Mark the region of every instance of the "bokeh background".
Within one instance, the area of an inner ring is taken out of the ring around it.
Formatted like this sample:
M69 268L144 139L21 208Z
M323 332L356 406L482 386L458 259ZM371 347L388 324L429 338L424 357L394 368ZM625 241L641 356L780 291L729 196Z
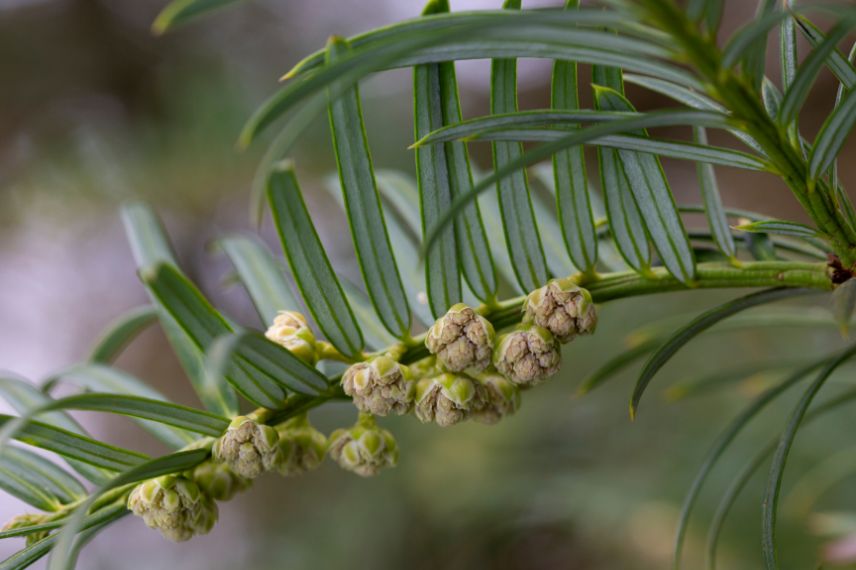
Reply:
M349 35L420 13L421 0L251 0L160 38L148 30L165 0L0 0L0 366L36 381L83 358L100 330L123 310L146 303L117 213L121 202L139 198L154 205L164 220L184 269L221 308L245 325L261 327L243 289L229 283L230 264L208 246L225 232L255 232L248 215L250 182L264 145L239 153L233 142L251 110L275 90L278 77L302 56L322 46L330 34ZM708 334L670 364L656 382L635 423L628 421L626 403L633 380L632 370L582 399L574 396L581 379L628 346L628 332L672 315L678 322L733 295L721 292L662 296L612 303L602 308L599 334L567 346L562 374L543 387L527 394L521 412L496 426L464 425L445 430L403 418L383 422L400 438L401 466L371 480L358 479L328 464L311 476L285 480L272 475L221 508L221 522L211 534L182 545L169 544L131 516L108 529L83 552L81 568L346 568L651 569L667 567L680 502L704 454L720 428L754 394L788 371L788 366L844 345L835 328L827 325ZM855 531L853 477L845 477L820 497L814 515L807 516L791 491L830 456L847 463L856 420L851 408L813 424L800 435L787 478L782 519L783 560L788 568L816 568L832 529L837 537ZM410 73L390 71L363 83L364 108L376 166L413 173ZM295 156L307 198L337 268L358 276L342 214L324 191L324 178L335 169L324 117L303 139ZM689 535L686 568L700 568L707 522L728 482L762 445L780 431L797 394L790 394L755 422L729 453L705 490ZM118 363L182 403L197 404L161 332L150 329ZM724 534L720 567L738 570L760 568L758 538L762 474L750 483ZM719 169L721 187L727 204L801 220L795 202L774 177ZM155 454L163 449L127 420L79 413L84 425L110 442ZM760 361L785 363L773 372L721 378L716 389L672 403L660 395L670 383L691 381ZM466 62L458 67L465 114L472 117L487 112L489 62ZM549 103L549 62L520 62L520 106L535 109ZM813 135L831 105L835 82L824 74L803 115L807 135ZM666 162L670 179L680 202L699 202L692 165ZM352 422L353 410L344 404L322 409L312 419L325 431ZM732 30L753 13L753 2L728 2L725 30ZM854 140L844 152L841 176L846 186L856 187ZM662 99L627 87L640 109L665 105ZM495 8L499 0L455 0L453 9ZM1 497L2 521L25 509L15 499ZM852 369L836 375L829 393L852 384ZM489 168L489 147L473 145L474 161ZM24 546L20 538L0 542L2 558ZM279 252L268 220L260 234ZM557 6L559 0L531 0L525 6ZM816 316L829 300L824 298L805 310Z

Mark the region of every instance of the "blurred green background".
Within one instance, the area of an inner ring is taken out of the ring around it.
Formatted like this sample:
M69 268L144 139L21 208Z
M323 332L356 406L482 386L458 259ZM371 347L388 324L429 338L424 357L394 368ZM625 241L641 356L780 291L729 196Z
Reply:
M36 381L84 357L98 331L123 310L146 302L116 210L123 201L141 198L153 204L164 219L185 270L219 306L243 324L261 327L243 290L229 283L230 264L207 246L228 231L254 232L248 216L249 186L264 145L239 153L233 145L243 120L276 88L278 77L303 55L322 46L328 34L349 35L420 13L422 2L413 0L270 0L246 2L160 38L148 31L164 0L0 0L0 365ZM171 545L131 516L105 531L83 554L80 568L329 568L655 569L668 567L679 504L715 435L753 395L789 370L753 375L674 403L660 396L669 383L692 381L751 362L779 361L789 364L832 351L845 343L832 325L708 334L675 359L656 381L634 424L626 416L632 369L584 398L574 396L581 379L625 348L629 331L674 314L679 322L734 295L720 292L676 294L617 302L602 307L599 333L566 347L561 375L526 395L520 412L493 428L471 423L444 430L406 417L382 422L397 435L402 451L399 467L374 479L360 480L328 463L315 475L285 480L272 475L221 508L221 522L211 534L182 545ZM828 539L829 520L804 514L789 493L805 474L829 457L848 457L856 416L846 408L806 428L799 437L785 483L785 504L781 519L782 561L786 568L817 568ZM364 107L376 167L413 171L410 75L391 71L362 84ZM336 267L358 279L343 215L324 191L324 178L335 169L323 116L300 144L296 158L306 196ZM749 427L715 472L703 494L688 539L685 568L701 568L706 526L725 487L756 451L780 431L797 395L795 390ZM182 403L198 405L160 331L148 331L118 363ZM724 533L719 568L759 569L760 494L766 467L743 495ZM719 169L720 181L727 204L800 219L795 202L774 177ZM81 414L80 419L95 433L113 443L149 452L163 451L145 434L121 419ZM465 114L472 117L487 112L489 62L467 62L458 66ZM537 108L548 104L549 62L520 62L520 107ZM835 82L825 74L802 117L812 135L831 105ZM670 179L680 202L699 202L692 165L666 161ZM846 513L856 497L847 476L822 496L814 511ZM324 431L351 423L354 413L348 404L321 409L312 418ZM836 550L856 559L856 523L845 517L835 520ZM753 3L729 2L726 31L752 15ZM853 140L842 160L842 181L856 185ZM641 109L665 104L662 100L629 87L631 97ZM844 369L826 389L826 397L852 384L852 370ZM0 519L6 520L24 508L5 495L0 502ZM456 0L453 9L495 8L500 1ZM475 163L489 169L489 147L473 145ZM0 542L3 558L24 544L19 538ZM279 252L268 220L260 233ZM523 2L526 7L559 5L560 1Z

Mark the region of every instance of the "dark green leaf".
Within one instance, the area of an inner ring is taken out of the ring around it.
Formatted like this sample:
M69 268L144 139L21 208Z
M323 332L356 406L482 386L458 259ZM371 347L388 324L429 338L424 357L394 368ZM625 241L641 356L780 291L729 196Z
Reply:
M650 77L631 74L624 74L624 80L661 94L669 98L695 109L723 111L722 106L706 96L691 89L668 81ZM727 131L759 154L764 154L760 146L750 135L736 128L726 128Z
M584 148L581 146L556 153L553 157L553 167L557 212L566 248L575 265L583 271L592 272L597 264L597 238L589 195L588 184L585 167ZM551 89L551 106L556 109L579 110L579 99L576 61L556 61L553 66ZM566 8L578 8L578 0L567 0Z
M447 228L440 237L436 248L429 252L425 260L425 278L428 301L434 318L442 315L452 305L463 300L458 256L459 252L457 240L460 234L455 230L462 224L456 220L455 226ZM420 201L421 227L424 235L448 209L453 197L452 176L458 173L450 172L449 156L444 145L417 148L415 158ZM417 139L444 125L440 64L429 64L415 66L413 71L414 109L414 132Z
M856 346L853 346L825 366L814 381L804 393L799 402L792 412L784 431L781 436L773 458L762 505L762 552L766 570L775 570L779 568L775 535L778 504L784 472L790 450L808 409L817 394L834 371L840 366L856 354Z
M666 157L758 171L770 170L767 164L760 158L747 153L722 147L672 140L656 139L634 135L610 135L588 141L586 145L605 147L632 151ZM576 129L570 128L521 128L507 129L497 128L486 131L478 131L478 119L470 121L468 132L464 133L468 140L496 141L520 141L547 142L559 140ZM433 139L432 135L420 142L420 147ZM436 134L438 139L445 139L445 133L441 131Z
M523 12L492 11L486 10L448 14L440 10L426 11L421 18L407 20L357 35L348 39L354 48L382 45L416 35L426 35L456 27L462 27L469 33L471 27L477 29L492 26L499 29L510 27L518 27L524 24L554 27L563 30L576 27L601 28L617 29L644 37L659 38L659 34L653 29L639 26L637 22L629 22L625 15L620 12L588 9L570 13L553 10L546 10ZM321 66L324 61L324 50L319 50L300 61L284 77L291 78Z
M607 361L583 380L577 390L577 395L584 395L596 388L632 364L651 352L659 346L660 342L660 338L649 338L629 347L625 350Z
M567 131L574 132L576 123L598 123L644 117L642 113L615 112L611 111L584 109L576 110L551 109L547 110L528 110L493 114L466 120L445 126L429 133L414 143L413 147L418 148L426 145L459 140L469 140L476 138L483 140L490 140L489 135L493 133L516 132L541 126L565 127ZM726 115L722 114L723 119L727 119Z
M695 262L690 245L673 197L661 165L658 159L652 155L624 150L620 150L618 154L646 230L663 263L674 276L684 283L690 283L695 278ZM633 107L618 91L605 87L595 87L595 94L599 105L610 110L633 111ZM647 132L642 131L641 136L647 136Z
M227 352L233 363L241 363L258 371L253 378L260 391L271 393L277 388L302 394L315 395L325 392L328 388L327 380L322 374L281 346L272 342L259 333L253 332L246 332L228 337L229 341Z
M806 225L794 222L779 220L763 220L735 226L738 230L755 233L764 233L785 235L802 238L819 239L821 238L817 231Z
M48 510L54 510L57 506L75 501L86 495L86 490L74 477L58 466L46 459L25 449L6 445L0 454L0 470L4 471L4 476L0 478L0 486L12 494L34 506ZM37 505L18 495L9 486L17 485L25 489L35 489L37 497L48 498L47 504L54 505L54 509Z
M256 368L255 363L251 363L237 356L236 352L241 335L225 334L212 343L208 350L205 365L206 376L212 378L226 378L232 387L242 396L254 405L271 410L279 409L284 405L287 393L285 389L260 369Z
M833 187L838 207L842 212L851 226L856 228L856 210L839 181L837 161L833 161L831 168L830 179L830 183ZM847 90L844 82L840 82L837 90L834 108L839 107ZM848 55L848 62L853 63L856 58L856 43L855 41Z
M734 258L736 254L736 248L724 210L714 169L711 164L699 163L696 168L700 191L704 205L704 211L718 248L729 258ZM705 129L696 127L693 131L696 142L707 145L707 137Z
M27 414L31 410L42 406L52 401L52 399L40 391L32 383L7 373L0 375L0 396L21 415ZM68 415L62 412L54 412L44 416L42 420L46 423L82 435L87 435L85 430L73 419ZM70 466L88 480L97 483L103 482L109 476L105 472L88 464L73 461L68 461Z
M640 400L650 382L656 374L677 352L698 335L716 324L744 310L780 300L813 293L817 291L806 289L775 288L756 292L728 302L706 311L678 330L650 357L640 375L634 390L630 406L631 416L635 416Z
M635 199L622 161L618 152L609 148L598 147L597 152L601 189L605 199L607 217L612 238L620 254L628 265L638 272L646 272L651 264L648 236L645 231L639 209ZM620 69L597 66L592 69L593 81L612 87L617 90L623 90L622 73ZM595 95L594 103L599 112L604 110L603 101Z
M414 314L424 326L434 321L425 293L425 282L424 269L419 259L418 245L421 228L419 205L419 194L416 182L410 177L394 171L377 172L378 188L381 194L385 210L388 214L387 221L393 249L397 259L410 306ZM363 314L354 304L348 287L340 275L340 281L364 334L368 335ZM328 178L330 193L344 209L343 197L339 187L338 176ZM367 313L383 332L384 338L393 338L379 322L370 301L366 295L360 291L368 308Z
M812 146L809 158L809 175L812 180L816 180L826 172L842 149L847 138L856 123L856 88L851 88L843 97L840 103L826 119Z
M707 453L683 501L675 538L673 566L676 569L680 567L681 557L687 528L693 508L705 482L722 456L737 436L741 433L748 423L768 405L790 388L820 366L820 363L814 363L797 371L780 383L766 390L756 398L730 422L717 438Z
M722 65L729 68L742 60L745 73L755 81L756 86L760 88L761 78L757 75L760 69L763 75L763 69L766 50L767 37L774 27L788 16L785 12L776 10L776 0L760 0L756 16L751 22L740 29L729 39L723 50Z
M363 347L362 334L323 248L303 200L293 168L289 163L284 163L271 173L268 183L268 197L284 251L291 267L292 274L311 313L328 340L341 352L347 356L354 357L359 355Z
M782 21L780 33L780 52L782 79L783 90L787 91L792 84L796 75L799 56L798 52L797 35L795 17L788 16ZM794 0L783 0L783 8L789 9L793 8Z
M31 411L20 419L26 421L43 413L55 410L73 410L90 411L116 414L143 419L213 437L219 437L229 425L229 418L160 400L120 394L88 393L58 399Z
M548 278L546 262L531 202L527 173L523 170L518 170L506 178L497 180L497 191L503 225L512 265L519 284L527 292L544 285ZM509 113L518 111L516 59L493 59L491 70L491 114ZM522 143L496 142L491 145L495 170L500 171L508 164L522 157L524 153ZM507 9L518 10L521 2L514 0L507 0L503 7Z
M248 144L267 126L291 110L304 99L336 82L343 90L367 74L385 68L404 67L455 60L512 57L538 57L619 66L666 78L681 84L698 86L692 76L676 67L661 62L652 54L667 55L667 51L644 41L622 38L599 31L568 29L578 22L605 23L626 27L628 22L600 10L580 10L559 12L547 10L516 13L510 18L504 14L481 12L474 14L443 14L427 17L416 25L406 22L377 31L384 36L383 41L370 41L356 46L352 53L333 64L320 67L295 79L259 109L246 125L241 136L241 143Z
M112 323L95 344L90 354L89 361L101 363L110 363L124 350L127 345L149 326L157 321L157 310L151 306L144 306L130 310Z
M152 296L159 310L160 319L164 331L191 383L204 404L211 409L229 415L227 411L236 409L237 399L229 386L224 383L220 383L223 393L218 393L218 385L207 385L202 370L203 351L182 325L178 323L170 310L161 303L156 296ZM122 207L122 216L129 241L139 270L152 267L161 263L167 263L177 267L175 259L160 221L152 210L143 204L130 204Z
M787 125L794 121L799 111L809 94L821 69L829 58L831 53L835 51L838 43L847 36L854 23L845 20L838 23L824 40L806 58L799 67L791 85L785 92L777 118L780 124Z
M540 188L536 183L532 188L531 198L533 208L540 232L548 271L553 276L563 277L579 272L579 269L575 267L570 258L562 238L562 233L559 223L555 206L556 202L554 191Z
M40 422L31 422L24 424L19 417L0 415L0 425L4 436L8 433L14 433L14 438L24 443L56 453L62 457L80 461L109 470L119 471L138 464L146 460L145 455L102 443L75 433Z
M856 279L851 279L836 287L832 295L834 315L842 333L846 336L849 332L849 326L856 303Z
M237 271L264 325L271 324L279 311L297 309L299 305L288 284L282 270L277 264L267 247L256 239L250 237L234 235L223 239L219 242Z
M454 62L424 65L414 69L414 97L415 129L417 139L423 134L422 127L433 130L437 124L442 125L460 122L462 117ZM464 277L477 298L484 302L491 302L496 295L497 283L496 273L478 203L468 205L466 212L455 221L455 240L458 251L458 262ZM427 162L423 175L435 178L438 186L447 182L436 177L446 172L448 191L440 191L438 197L442 199L448 193L452 198L467 191L473 186L473 178L466 144L459 142L452 142L430 152L417 149L417 160ZM423 15L449 12L449 6L447 0L431 0L424 10Z
M732 506L741 492L753 475L776 448L778 441L773 441L758 452L754 458L734 479L720 501L709 528L706 551L707 555L707 568L712 569L716 567L716 551L720 534L723 526ZM856 399L856 389L851 389L823 403L806 415L803 423L806 424Z
M137 396L154 400L167 401L165 396L128 373L112 367L96 364L83 364L73 366L51 377L42 388L47 392L60 383L70 383L90 391L105 393L122 394ZM190 434L159 423L140 421L141 425L152 434L174 448L180 448L197 439Z
M330 94L329 117L338 170L357 257L370 298L381 320L390 332L400 338L409 336L410 322L410 312L388 236L376 184L363 121L358 86L354 87L340 95ZM333 38L328 45L328 63L333 63L350 50L344 40Z
M231 332L231 328L226 321L214 308L194 285L175 268L166 264L160 264L153 267L148 267L141 270L141 278L151 293L192 343L195 351L202 355L218 336ZM197 393L207 409L228 417L235 416L237 409L237 397L224 379L209 378L201 377L194 383Z
M644 116L618 120L582 129L556 141L544 144L528 152L492 175L481 180L468 192L454 199L450 209L427 235L423 245L423 251L429 251L442 231L450 224L461 208L474 200L482 192L496 184L496 181L504 178L520 169L550 157L558 151L584 144L599 137L647 128L678 125L716 127L721 128L728 125L727 118L720 114L706 111L664 110L645 114Z
M850 89L856 86L856 69L841 52L836 49L830 53L828 58L825 63L845 88ZM824 44L827 36L816 26L811 21L804 17L798 16L796 20L797 25L812 45L816 48Z
M195 19L200 16L212 11L229 5L237 2L240 0L173 0L159 13L152 26L153 33L162 34Z

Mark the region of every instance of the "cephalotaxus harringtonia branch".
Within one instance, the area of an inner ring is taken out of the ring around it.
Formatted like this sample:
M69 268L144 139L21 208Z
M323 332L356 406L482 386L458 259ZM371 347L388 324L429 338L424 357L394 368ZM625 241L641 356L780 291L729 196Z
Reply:
M524 298L518 326L497 337L490 321L468 305L457 304L433 324L423 338L428 355L407 365L400 362L407 348L400 344L355 362L341 375L341 388L360 412L355 426L333 432L328 439L310 425L305 412L275 426L266 424L271 412L264 410L234 418L223 436L211 442L211 458L188 473L151 479L136 486L129 495L128 508L170 540L182 541L211 530L217 517L216 502L230 499L264 472L275 471L289 477L317 468L326 453L343 468L362 476L371 476L397 463L399 450L392 433L377 426L374 417L412 413L421 421L448 427L469 418L491 424L519 409L521 392L557 373L560 367L560 344L569 342L579 335L592 333L598 319L590 293L576 285L572 279L554 280ZM304 316L294 311L282 311L267 330L267 337L313 365L319 358L318 343Z

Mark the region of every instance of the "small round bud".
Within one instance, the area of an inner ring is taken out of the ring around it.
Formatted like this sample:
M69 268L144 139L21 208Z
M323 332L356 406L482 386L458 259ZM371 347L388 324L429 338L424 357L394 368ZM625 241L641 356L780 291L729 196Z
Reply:
M317 360L317 352L316 339L305 318L301 313L294 311L280 311L265 334L268 339L286 348L296 356L309 364L314 365Z
M534 385L553 375L559 370L561 357L559 345L549 331L536 325L524 325L517 330L501 336L494 352L494 365L500 373L516 385L525 386Z
M448 312L431 326L427 333L425 343L428 349L448 371L459 372L469 369L480 371L489 366L495 335L493 327L489 321L464 304L460 303L451 307Z
M228 501L238 492L245 490L251 485L251 481L236 474L228 464L209 460L200 464L192 471L191 478L199 487L204 494L218 501Z
M348 368L342 376L342 384L345 393L353 398L353 402L360 411L382 416L393 414L400 415L409 412L413 398L413 384L409 369L387 356L379 356L368 361L355 364Z
M326 436L311 425L305 414L286 421L277 428L279 436L280 458L275 467L282 476L295 476L316 469L322 462L327 449L328 442Z
M421 379L416 385L416 397L415 412L418 419L423 422L434 422L443 427L451 426L467 418L470 412L478 407L482 395L478 388L478 384L468 377L449 373L445 373L437 376Z
M396 441L390 432L378 427L371 415L361 414L360 419L352 428L336 430L330 437L330 456L343 468L364 477L373 476L386 467L393 467L397 464L398 456L398 449Z
M159 530L164 537L176 542L186 541L196 535L208 533L217 521L218 512L216 504L211 498L204 494L194 482L182 476L168 475L145 481L134 488L128 499L128 508L136 515L142 517L148 527Z
M261 424L246 416L237 416L232 421L226 433L214 443L212 454L215 459L225 463L239 476L249 479L254 479L264 472L270 470L277 461L279 456L278 435L274 428Z
M42 524L48 522L48 516L37 513L25 513L14 517L2 527L2 531L8 531L15 530ZM47 537L50 531L44 530L30 533L25 536L27 547Z
M519 407L521 399L519 388L506 378L496 373L484 373L476 378L481 393L480 404L473 412L473 419L488 424L497 423L502 417L515 413Z
M524 305L524 322L533 323L550 331L556 339L563 343L569 342L576 336L582 334L589 334L593 332L597 323L597 313L589 292L585 289L578 287L571 280L563 279L550 281L547 285L534 291L528 296Z

